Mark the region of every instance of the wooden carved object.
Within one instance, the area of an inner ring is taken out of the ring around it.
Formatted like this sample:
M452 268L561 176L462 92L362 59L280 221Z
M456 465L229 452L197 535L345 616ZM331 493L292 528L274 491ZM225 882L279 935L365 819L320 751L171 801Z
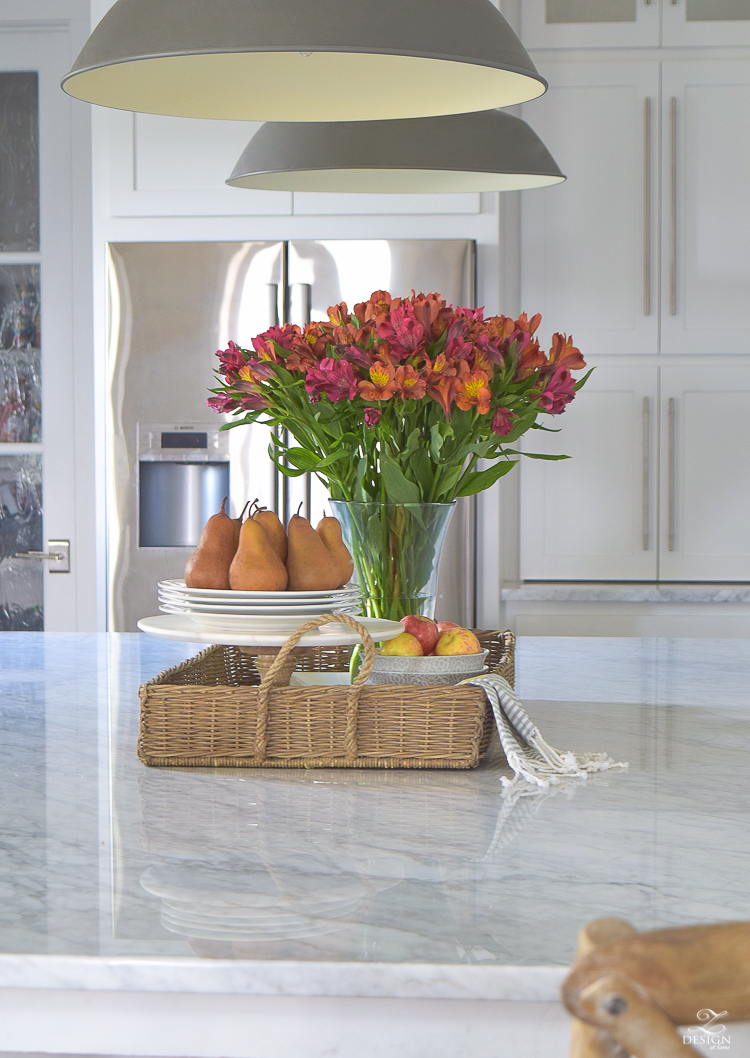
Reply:
M675 1025L696 1025L699 1010L721 1011L721 1021L750 1021L750 923L737 923L658 930L639 934L620 919L591 922L581 933L578 960L563 985L563 1000L569 1011L589 1028L574 1026L572 1058L619 1058L627 1054L639 1058L673 1058L699 1054L675 1031Z

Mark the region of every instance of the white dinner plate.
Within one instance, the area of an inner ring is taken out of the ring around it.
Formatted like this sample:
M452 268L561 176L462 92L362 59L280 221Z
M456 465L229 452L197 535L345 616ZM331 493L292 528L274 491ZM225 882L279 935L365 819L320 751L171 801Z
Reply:
M282 646L290 633L263 631L253 633L234 631L204 630L197 625L193 616L182 614L168 615L164 614L139 620L137 624L140 630L155 637L174 641L224 645L251 646ZM300 641L299 646L342 645L351 645L360 641L356 632L346 626L338 625L334 631L324 633L320 631L305 634ZM358 621L369 633L376 642L389 640L403 632L403 626L397 622L359 616ZM300 620L297 627L305 622Z
M163 612L171 612L225 615L229 618L247 616L290 618L298 616L312 616L329 613L356 613L360 607L354 604L347 606L339 604L326 606L322 605L314 606L297 606L286 608L240 607L231 607L218 604L184 604L161 598L159 598L159 609Z
M258 591L237 591L229 589L215 589L189 588L185 585L184 580L171 579L159 582L158 586L160 590L177 592L183 595L193 595L197 598L206 597L235 599L242 596L246 597L251 601L258 601L265 598L277 600L292 599L298 600L307 599L335 598L360 591L359 585L349 584L337 589L313 591L280 591L276 592Z
M250 601L244 598L233 600L202 598L197 599L166 592L159 591L158 597L161 602L187 607L193 607L206 609L218 607L226 611L243 610L249 612L278 613L299 612L303 609L320 612L346 606L358 605L360 601L359 593L336 599L306 600L288 600L282 601L268 600Z

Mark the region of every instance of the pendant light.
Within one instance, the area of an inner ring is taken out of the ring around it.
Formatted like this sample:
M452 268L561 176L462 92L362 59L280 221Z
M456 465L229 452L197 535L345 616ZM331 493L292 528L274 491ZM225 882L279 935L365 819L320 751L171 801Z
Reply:
M66 93L88 102L131 111L189 117L265 121L370 120L468 112L516 104L541 95L547 87L514 32L490 0L118 0L93 31L62 85Z
M398 193L504 191L546 186L566 180L543 142L525 121L497 110L476 113L389 121L312 123L264 123L247 145L226 184L238 187L292 191Z

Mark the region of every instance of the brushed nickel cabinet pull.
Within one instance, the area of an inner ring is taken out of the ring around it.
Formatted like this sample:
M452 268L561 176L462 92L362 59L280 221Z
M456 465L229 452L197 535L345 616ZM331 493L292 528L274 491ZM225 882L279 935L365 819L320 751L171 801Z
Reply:
M676 403L675 398L669 398L668 405L668 550L673 553L676 548L675 544L676 536L675 522L676 474Z
M642 448L643 456L642 479L642 549L648 552L650 545L650 402L648 397L644 397L642 412Z
M70 540L48 540L48 552L40 551L30 551L13 554L14 559L46 561L50 563L49 573L70 573Z
M670 212L670 315L677 316L677 228L678 224L677 205L678 162L677 155L677 97L672 97L670 101L670 191L671 195Z
M647 96L644 101L644 229L643 233L644 245L644 315L648 317L651 313L651 146L652 100Z

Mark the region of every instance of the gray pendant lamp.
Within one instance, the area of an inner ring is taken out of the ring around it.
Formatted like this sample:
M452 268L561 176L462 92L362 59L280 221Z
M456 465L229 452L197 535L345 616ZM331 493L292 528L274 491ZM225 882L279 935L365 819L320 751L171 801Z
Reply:
M516 104L541 95L547 87L515 34L490 0L118 0L93 31L62 85L66 93L89 102L131 111L201 118L288 121L370 120L468 112Z
M389 121L310 123L265 123L247 145L227 183L237 187L293 191L400 193L503 191L546 186L566 179L542 141L526 122L499 110L476 113Z

